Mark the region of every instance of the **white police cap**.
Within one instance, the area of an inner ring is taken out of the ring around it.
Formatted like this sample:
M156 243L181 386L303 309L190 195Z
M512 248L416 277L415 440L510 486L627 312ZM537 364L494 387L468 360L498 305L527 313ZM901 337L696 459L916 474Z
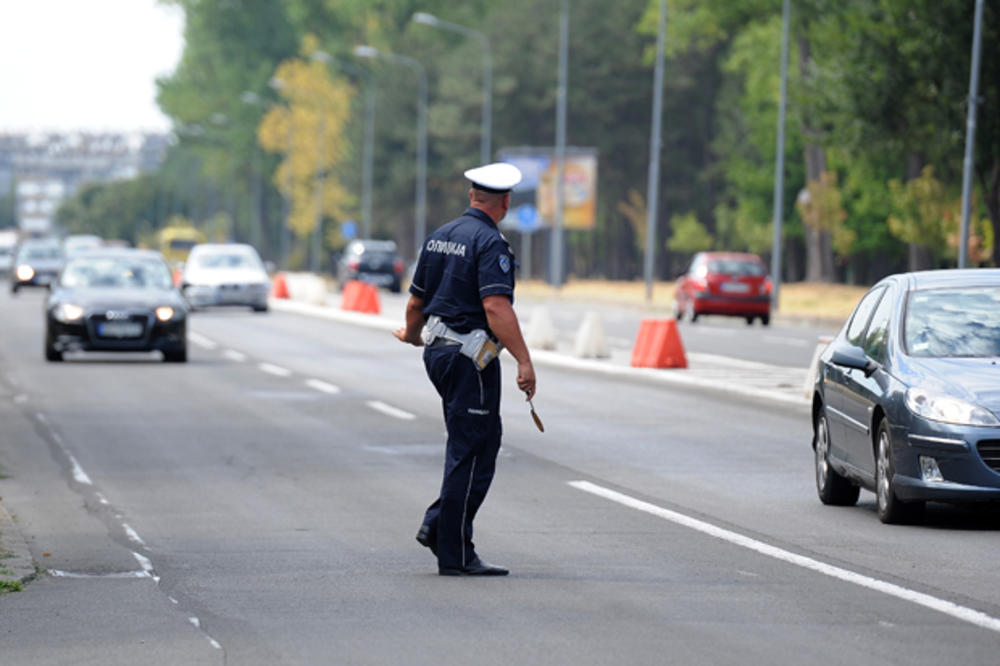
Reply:
M474 188L495 193L507 193L522 180L522 172L513 164L497 162L464 171L464 176L471 181Z

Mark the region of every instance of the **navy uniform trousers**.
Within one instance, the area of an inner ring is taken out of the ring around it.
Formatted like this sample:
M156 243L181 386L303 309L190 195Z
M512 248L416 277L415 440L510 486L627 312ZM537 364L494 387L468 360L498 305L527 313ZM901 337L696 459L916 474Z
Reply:
M439 498L427 509L424 519L432 540L436 536L439 567L465 567L477 558L472 540L474 518L487 493L493 478L501 439L500 400L501 380L499 359L495 359L481 371L477 370L472 360L460 354L458 345L433 344L425 348L423 358L427 374L441 397L448 437L447 441L443 480Z

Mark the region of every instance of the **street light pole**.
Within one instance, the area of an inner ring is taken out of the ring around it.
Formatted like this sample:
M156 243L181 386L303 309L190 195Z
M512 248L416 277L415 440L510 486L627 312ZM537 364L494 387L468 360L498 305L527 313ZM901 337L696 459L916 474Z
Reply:
M409 67L418 73L419 79L417 129L416 187L415 198L415 233L414 256L418 255L426 233L426 179L427 157L427 106L428 88L426 70L419 61L409 57L382 51L367 45L354 46L353 52L355 56L365 58L385 58L397 64Z
M967 260L971 198L971 183L974 164L974 147L976 128L976 114L978 102L978 91L980 60L983 5L983 0L976 0L974 26L968 107L966 143L963 168L962 207L961 227L958 257L958 268L966 268Z
M773 238L771 264L772 294L772 309L777 310L779 306L779 293L781 281L783 241L783 212L785 132L787 92L787 69L789 40L790 0L783 0L780 76L780 92L778 118L775 176L773 200Z
M552 244L550 250L552 284L557 288L562 287L564 258L563 253L563 234L565 203L565 193L564 182L565 176L567 99L569 19L569 0L561 1L557 102L556 135L556 163L557 168L555 188L555 218L551 235Z
M365 114L363 144L362 173L362 238L371 238L374 134L375 110L375 96L370 74L367 70L352 63L341 60L321 51L314 51L311 57L330 66L335 66L355 75L364 81L365 89Z
M413 15L412 20L417 23L450 31L477 39L481 43L483 55L483 102L480 156L481 163L485 164L491 162L492 90L492 61L490 40L485 33L465 26L446 21L424 12L418 12Z
M656 242L656 225L659 196L659 175L661 140L663 78L666 22L666 0L660 0L659 5L658 31L655 63L651 135L650 142L650 160L648 174L647 201L647 227L644 269L646 301L651 303L654 266L654 257Z

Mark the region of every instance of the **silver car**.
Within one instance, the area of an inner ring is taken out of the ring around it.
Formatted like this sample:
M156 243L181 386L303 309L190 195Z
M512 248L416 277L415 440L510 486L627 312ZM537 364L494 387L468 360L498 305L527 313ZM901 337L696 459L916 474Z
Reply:
M248 244L229 243L225 244L200 244L193 247L185 264L181 279L181 288L192 308L218 306L247 306L258 312L267 312L270 281L263 263L256 250Z

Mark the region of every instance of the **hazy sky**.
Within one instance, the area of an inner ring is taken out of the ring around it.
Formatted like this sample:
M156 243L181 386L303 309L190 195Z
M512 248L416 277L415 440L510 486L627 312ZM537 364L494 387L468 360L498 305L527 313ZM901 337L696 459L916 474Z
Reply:
M94 130L166 130L170 124L155 105L155 77L174 71L183 47L183 13L175 7L166 7L153 0L0 0L0 131L89 129Z

